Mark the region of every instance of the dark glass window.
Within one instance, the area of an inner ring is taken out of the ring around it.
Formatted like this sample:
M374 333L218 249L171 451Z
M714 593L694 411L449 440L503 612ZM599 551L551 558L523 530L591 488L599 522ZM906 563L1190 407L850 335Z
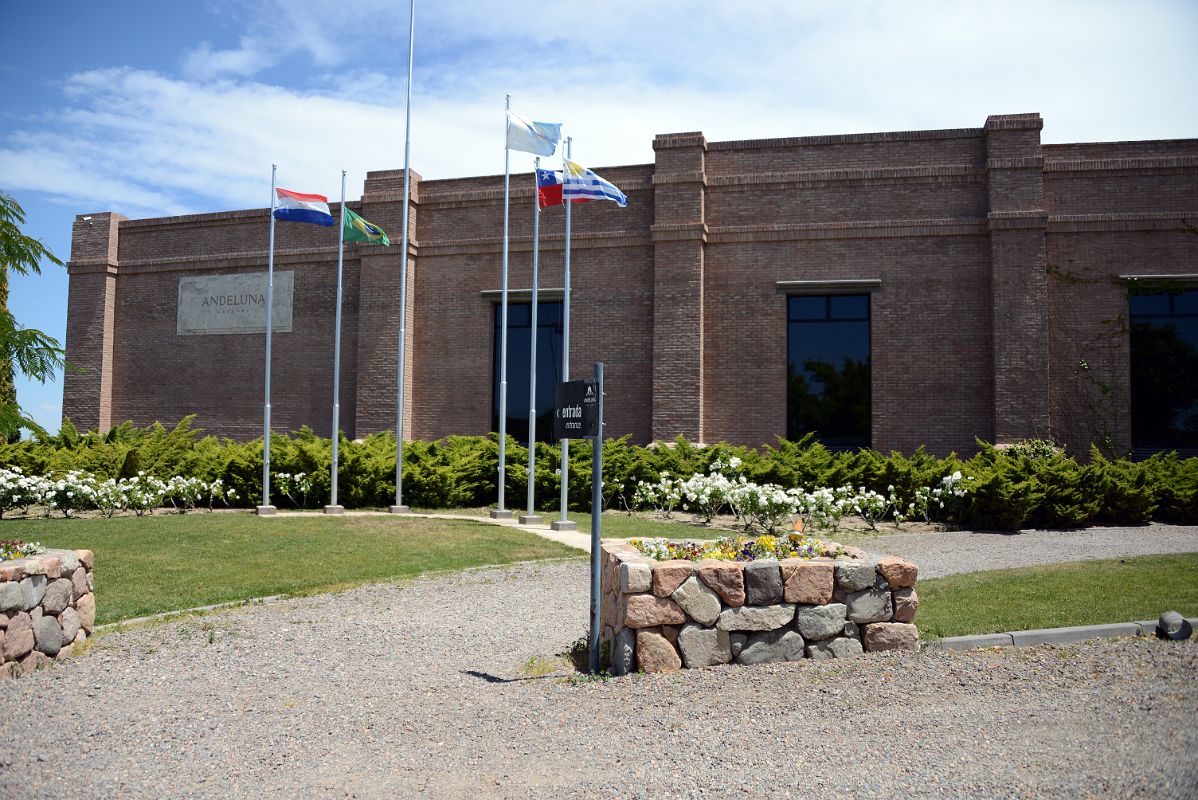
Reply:
M1132 446L1138 451L1177 450L1187 455L1198 454L1198 289L1146 293L1135 288L1129 299L1130 321Z
M528 435L531 329L531 303L509 303L508 312L506 433L527 446ZM562 353L562 302L541 302L537 306L536 405L537 418L536 433L538 441L547 441L552 436L554 392L556 383L560 381ZM496 304L494 310L492 431L499 431L499 418L501 335L501 306Z
M787 436L794 441L813 431L820 442L835 450L870 446L870 295L813 295L788 297L788 407Z

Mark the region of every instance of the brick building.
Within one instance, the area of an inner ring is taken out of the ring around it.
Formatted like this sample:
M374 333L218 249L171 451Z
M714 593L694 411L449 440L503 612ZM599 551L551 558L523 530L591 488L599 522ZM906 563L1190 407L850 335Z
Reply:
M1135 363L1160 365L1132 331L1137 312L1159 311L1186 336L1198 322L1198 235L1185 227L1198 224L1198 140L1041 145L1039 114L990 116L981 128L713 142L696 132L658 135L654 163L596 170L627 192L629 208L594 202L572 210L570 378L585 377L594 361L606 362L608 431L641 442L674 437L755 445L826 423L834 376L819 377L805 347L829 347L828 363L854 367L853 411L846 443L909 451L924 443L932 453L972 452L977 438L1000 442L1050 436L1077 451L1107 436L1118 448L1159 446L1160 434L1133 434L1133 416L1172 414L1179 447L1198 431L1198 393L1187 376L1167 412L1147 401L1156 390L1142 388L1133 414ZM252 210L130 221L112 212L76 218L69 271L68 360L86 371L65 376L64 412L80 429L176 420L191 412L206 431L241 439L261 435L264 325L231 334L189 330L182 309L186 279L265 272L269 211ZM502 176L425 181L413 172L409 261L407 437L421 439L488 432L494 425L496 315L501 279ZM290 328L273 336L272 415L276 430L330 429L337 229L281 222L276 231L276 274L291 273ZM394 428L400 255L398 246L346 245L340 419L348 436ZM511 176L510 300L526 304L531 282L533 177ZM540 298L551 321L563 287L563 208L541 213ZM356 210L400 239L402 169L370 173ZM508 365L528 362L528 352L512 345Z

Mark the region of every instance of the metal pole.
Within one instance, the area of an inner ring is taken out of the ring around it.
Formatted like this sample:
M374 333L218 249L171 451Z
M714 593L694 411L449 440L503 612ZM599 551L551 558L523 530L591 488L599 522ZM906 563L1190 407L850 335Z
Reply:
M271 368L273 292L273 269L275 232L276 184L277 165L272 163L271 202L268 255L268 278L266 300L265 374L264 383L264 440L262 492L262 501L255 511L259 515L269 515L275 513L276 509L270 502L270 451L271 417L270 390Z
M602 451L604 427L604 366L601 362L594 365L598 396L598 424L596 434L592 441L592 498L591 521L591 608L589 650L589 667L592 674L599 672L600 647L601 525L602 499Z
M561 381L565 382L569 381L569 345L570 273L571 201L565 200L565 240L564 263L563 316L563 345ZM561 439L560 477L560 519L550 525L555 530L575 530L577 525L567 519L568 492L569 439ZM567 137L563 167L563 191L569 174L567 160L572 156L572 137Z
M542 520L535 514L534 503L536 427L536 372L538 337L538 277L539 255L539 226L540 210L538 182L537 177L540 165L540 157L534 158L534 172L533 176L534 238L532 269L531 302L530 314L531 326L529 405L528 466L527 503L526 514L519 519L522 524L540 524Z
M505 159L504 182L504 213L502 251L501 328L500 365L499 423L498 440L499 448L498 471L498 508L491 511L490 516L494 518L511 518L511 512L505 509L506 420L506 369L507 347L508 295L509 207L510 151L507 146L507 112L510 108L510 95L505 95Z
M406 369L405 353L406 337L406 319L410 185L411 104L414 43L414 18L415 0L410 0L409 50L405 128L404 164L404 198L402 212L400 303L400 314L398 340L397 390L396 457L396 487L395 504L389 508L390 513L405 513L409 508L402 503L402 487L404 396Z
M346 170L341 171L341 197L339 227L338 265L337 272L335 326L334 355L333 396L331 438L332 453L331 464L331 484L330 503L324 510L326 514L340 514L342 509L338 502L339 409L340 342L342 311L342 287L345 211L345 198Z

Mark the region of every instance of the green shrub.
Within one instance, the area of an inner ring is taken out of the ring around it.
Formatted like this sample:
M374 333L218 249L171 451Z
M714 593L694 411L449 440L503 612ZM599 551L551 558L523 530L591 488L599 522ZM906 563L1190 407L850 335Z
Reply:
M1115 525L1145 525L1150 523L1158 505L1158 487L1153 482L1147 462L1137 463L1124 460L1108 460L1097 447L1092 447L1090 465L1102 493L1101 506L1095 518L1096 522Z
M1141 463L1107 457L1094 448L1084 464L1046 440L1031 440L1000 449L979 441L977 455L964 462L952 454L941 460L920 448L910 455L872 451L832 452L810 435L798 441L779 440L758 450L722 443L700 447L681 438L638 447L626 437L605 440L603 502L606 508L627 508L639 482L657 483L663 472L680 478L709 473L717 463L726 475L731 459L741 459L735 472L751 481L812 490L821 487L864 487L894 498L904 507L957 470L972 478L962 484L969 491L938 516L977 529L1066 528L1097 522L1135 526L1154 520L1198 525L1198 459L1180 459L1174 454L1157 455ZM261 504L263 440L238 442L206 435L187 417L170 429L157 423L139 429L127 421L104 433L81 433L66 419L57 434L0 446L0 466L20 468L25 474L62 476L73 469L89 472L99 479L132 477L141 472L165 481L177 475L224 482L245 506ZM492 436L450 436L435 442L404 442L404 502L422 508L481 507L497 502L498 439ZM394 503L395 437L381 432L360 441L339 440L339 502L348 507L380 507ZM328 502L331 491L331 442L305 427L290 435L271 435L272 473L304 473L312 483L305 504L312 508ZM539 442L536 451L534 498L540 510L557 510L560 496L559 445ZM586 511L591 503L591 443L578 439L571 444L569 509ZM527 491L527 451L509 436L506 447L505 502L510 508L523 508ZM276 503L286 499L272 491Z

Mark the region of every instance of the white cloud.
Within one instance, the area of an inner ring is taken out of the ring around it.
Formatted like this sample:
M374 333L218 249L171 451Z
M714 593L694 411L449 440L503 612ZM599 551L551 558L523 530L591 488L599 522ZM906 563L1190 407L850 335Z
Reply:
M239 48L230 50L213 50L209 42L203 42L195 49L184 56L182 66L185 76L198 81L204 81L229 75L238 76L251 76L275 62L257 40L247 37L242 37Z
M1159 3L1127 8L1105 3L957 5L934 3L872 4L613 2L578 9L514 0L501 8L481 0L417 8L417 68L413 115L413 166L427 178L500 173L503 94L512 93L514 109L529 117L566 122L579 160L594 166L651 161L654 134L701 129L712 140L919 128L980 126L988 113L1040 111L1046 118L1045 142L1193 135L1198 111L1185 76L1198 71L1198 58L1182 32L1196 13L1185 4ZM252 18L234 49L221 50L206 42L185 57L183 77L118 67L75 74L65 82L66 105L52 121L32 121L0 147L0 178L13 187L50 193L92 210L110 208L136 216L266 205L269 164L280 164L280 184L333 194L342 168L350 171L350 197L358 196L366 170L402 167L407 4L362 0L353 15L310 14L315 3L273 1ZM284 88L262 78L288 59L299 59L309 80ZM513 169L529 168L516 156Z

